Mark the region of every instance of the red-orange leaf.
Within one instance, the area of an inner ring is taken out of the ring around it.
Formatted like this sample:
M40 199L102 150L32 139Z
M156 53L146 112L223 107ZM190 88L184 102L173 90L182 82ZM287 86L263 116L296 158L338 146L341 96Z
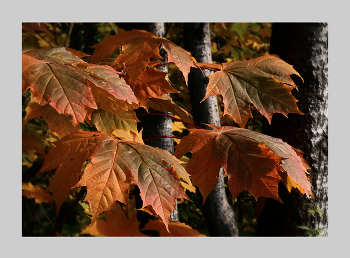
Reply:
M169 232L165 230L163 222L162 222L158 220L150 220L141 231L146 230L154 230L158 231L161 237L205 237L205 235L201 234L196 230L185 224L178 221L170 221L169 224Z
M89 84L90 88L91 87L95 86L97 91L102 92L102 91L107 92L115 98L121 100L125 100L131 103L131 102L138 103L138 102L133 92L130 87L123 78L120 78L116 70L111 67L104 65L99 65L84 63L73 64L73 66L85 72L84 74L94 85ZM102 94L103 96L106 94Z
M154 68L146 68L146 70L139 75L138 78L133 81L129 80L128 81L137 98L141 101L144 101L151 97L156 98L162 98L162 95L170 93L179 93L179 91L175 90L166 79L167 73L158 70Z
M119 30L118 35L114 35L107 38L92 47L96 49L92 57L91 62L96 63L110 57L119 50L119 47L122 46L122 52L114 63L121 63L125 64L125 69L132 81L138 78L138 77L146 68L151 62L151 58L162 58L159 54L159 46L162 44L168 55L169 62L174 62L176 66L180 69L184 76L187 85L188 75L192 66L195 66L196 61L191 55L191 54L173 43L163 38L156 37L152 33L140 30L133 30L129 31Z
M244 127L248 119L252 116L250 110L250 104L253 104L270 122L273 113L281 113L286 116L289 113L295 113L302 114L296 104L297 100L293 96L291 92L296 86L290 76L292 74L300 75L287 63L275 56L271 55L266 55L247 61L240 61L222 64L222 71L219 71L209 76L209 82L206 95L202 101L211 96L219 94L223 96L223 101L225 106L224 115L229 115L242 127ZM205 66L207 64L200 64Z
M128 219L122 209L118 203L114 203L110 211L105 213L107 220L98 220L91 226L93 227L88 226L81 234L99 235L109 236L124 237L135 236L140 237L144 237L146 236L139 231L139 226L140 222L138 221L136 213L129 218Z
M56 132L60 138L72 132L80 129L79 125L74 126L71 124L69 116L63 115L58 113L54 108L49 105L42 106L38 104L31 100L28 104L26 110L26 116L23 121L23 123L31 119L36 118L40 116L43 117L49 128L51 132Z
M167 95L163 95L162 98L151 98L147 99L147 101L143 103L140 104L147 109L152 108L158 111L163 112L172 112L173 115L178 115L183 121L194 124L193 119L190 113L189 113L184 109L174 103L171 98Z
M87 186L87 192L86 199L90 204L92 212L92 225L101 212L109 210L117 200L128 206L128 192L130 184L134 182L139 187L144 206L151 205L163 221L167 227L171 210L175 209L175 198L188 198L180 182L180 178L192 185L189 176L179 161L167 151L135 142L119 140L111 136L96 132L88 132L76 131L60 139L55 146L45 157L45 162L40 172L45 171L59 167L56 172L55 177L50 184L49 189L53 190L54 200L62 201L64 195L66 198L71 187ZM82 166L86 160L90 160L79 182ZM60 195L56 199L55 195Z
M281 140L245 129L230 127L218 127L210 125L215 131L199 129L192 129L190 134L182 139L179 145L176 146L175 156L179 158L188 152L193 152L192 157L186 166L186 170L192 175L193 184L198 186L203 196L203 203L208 195L216 185L218 173L220 167L224 168L229 178L229 188L234 198L244 189L248 190L255 198L262 196L274 198L280 201L278 194L278 182L282 180L278 173L281 167L285 170L292 179L304 189L307 194L310 194L311 187L305 175L307 167L303 161L291 147Z
M98 143L108 138L108 136L97 132L87 132L77 131L65 136L55 143L55 147L51 149L49 153L45 157L45 161L39 173L53 169L58 168L55 173L54 178L51 180L47 191L53 190L53 199L56 203L56 213L58 213L61 206L68 196L71 189L74 185L78 183L84 161L88 160Z
M116 63L121 63L125 65L125 70L130 77L132 82L133 81L138 78L145 70L151 58L162 58L159 53L159 47L158 49L159 44L156 40L152 39L145 40L145 38L141 37L136 37L138 38L133 38L128 41L128 44L122 47L122 54L119 55L115 62Z
M166 151L156 148L134 142L121 141L112 138L108 141L101 142L100 147L91 158L91 163L85 171L82 178L75 187L87 185L87 193L86 200L88 201L93 212L92 225L101 212L109 210L116 200L128 205L127 198L127 191L131 183L134 182L139 186L144 206L151 205L164 222L167 227L171 210L175 209L175 198L188 198L185 193L183 188L180 183L178 175L190 183L188 175L177 159ZM169 164L173 165L176 173L165 168Z
M164 47L168 54L168 61L170 62L174 62L175 64L180 70L183 74L185 79L186 85L188 84L188 74L190 71L191 67L195 67L196 61L191 55L190 53L180 47L169 41L163 38L159 38L158 40Z
M92 94L90 88L86 86L87 80L85 76L78 72L73 68L63 65L67 62L80 62L81 60L62 48L57 49L39 50L33 50L25 51L22 55L22 78L24 82L24 91L30 88L35 102L41 105L49 104L58 111L58 113L71 116L72 124L75 125L84 121L87 108L97 108Z
M95 48L95 51L92 56L91 61L93 63L97 63L103 60L106 60L119 50L119 48L127 43L129 39L136 37L144 37L146 41L147 38L151 39L156 36L149 32L136 30L126 31L122 29L118 29L118 35L113 35L104 39L100 42L97 44L90 47Z

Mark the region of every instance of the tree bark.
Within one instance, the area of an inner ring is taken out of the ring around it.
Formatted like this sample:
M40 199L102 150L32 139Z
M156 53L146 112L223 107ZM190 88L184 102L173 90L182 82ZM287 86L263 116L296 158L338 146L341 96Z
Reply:
M167 117L159 116L142 116L138 118L141 121L138 125L139 128L143 128L142 134L144 139L160 136L172 135L172 122L171 118ZM159 37L163 37L165 32L164 27L164 23L119 23L120 27L127 31L133 29L143 30L148 31L154 34ZM145 142L148 146L157 147L166 150L173 155L174 151L174 146L172 138L159 138L151 140ZM171 211L170 220L177 221L179 220L177 209L177 204L176 206L176 210ZM167 54L165 50L161 49L160 53L164 60L164 62L167 62ZM165 65L156 68L164 72L168 72L168 67ZM152 109L149 109L149 112L154 113L162 113ZM136 113L145 113L145 110L137 110ZM171 112L164 112L164 114L171 115Z
M279 55L281 59L292 65L304 79L304 83L299 79L295 78L296 85L300 85L298 91L294 90L293 94L298 100L299 109L306 115L289 114L287 118L279 114L274 114L271 125L264 119L263 133L280 138L292 146L304 152L304 157L311 168L309 174L313 193L315 198L308 198L293 188L291 194L280 184L279 194L284 204L271 199L266 200L265 207L258 220L257 234L261 236L305 236L305 231L296 227L302 225L306 226L312 229L322 229L321 236L328 236L328 25L324 23L274 23L272 29L270 53ZM302 205L306 203L311 203L319 206L323 212L323 218L317 213L312 214L308 213L309 206Z
M209 194L203 207L203 213L210 236L238 236L238 228L236 222L236 215L233 209L228 202L225 191L223 174L223 170L221 167L218 178L218 182L214 190ZM190 95L194 120L196 124L209 129L211 129L203 124L211 124L220 126L220 120L218 110L217 96L210 97L201 103L201 101L205 95L208 82L209 81L198 68L191 68L188 79L188 84ZM184 23L184 48L191 53L194 58L199 62L208 63L212 63L210 36L209 27L209 23ZM211 72L205 69L204 73L207 77Z

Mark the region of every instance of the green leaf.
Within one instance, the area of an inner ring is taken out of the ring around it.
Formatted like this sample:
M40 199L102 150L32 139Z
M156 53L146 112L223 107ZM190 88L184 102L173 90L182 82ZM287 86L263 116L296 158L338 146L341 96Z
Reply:
M299 228L307 230L312 230L306 226L296 226Z

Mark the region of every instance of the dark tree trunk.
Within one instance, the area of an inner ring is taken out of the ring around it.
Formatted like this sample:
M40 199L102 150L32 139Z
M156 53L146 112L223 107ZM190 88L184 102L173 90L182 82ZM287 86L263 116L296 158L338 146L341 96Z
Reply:
M236 223L236 215L233 209L228 202L225 191L223 173L223 169L220 169L217 186L208 197L203 207L203 212L205 220L210 236L238 236L238 229ZM205 95L208 82L208 78L203 76L202 72L197 68L191 68L191 72L189 73L188 84L190 95L194 120L197 125L210 124L220 126L220 120L218 110L218 105L216 96L213 96L200 103ZM209 27L209 23L184 23L184 46L187 51L191 52L192 56L199 62L210 63L212 62L210 37ZM207 77L211 72L205 69L204 73Z
M322 236L328 236L328 27L326 23L274 23L272 29L270 53L279 55L281 59L294 66L303 78L304 83L296 77L295 82L299 86L298 91L294 90L293 95L299 100L298 104L299 108L305 115L290 114L287 118L279 114L274 114L271 125L265 120L263 127L263 133L280 138L294 147L304 152L304 157L311 168L309 172L314 198L307 198L294 189L289 193L281 183L279 193L284 205L272 199L266 199L265 207L258 220L257 233L261 236L305 236L305 231L296 227L302 225L306 226L312 229L322 229ZM323 219L316 213L310 215L307 210L311 208L302 204L311 203L319 206L323 212Z
M142 130L143 139L147 139L158 136L172 135L172 122L171 118L167 117L159 116L142 116L138 118L141 122L139 123L139 127L144 129ZM165 32L164 27L164 23L120 23L119 26L125 30L137 29L149 31L159 37L163 37ZM173 155L174 151L173 138L160 138L147 141L144 143L153 147L157 147L166 150ZM176 221L180 220L177 211L177 205L175 210L171 212L170 220ZM167 53L162 48L160 51L161 56L164 58L164 62L167 62ZM168 72L168 68L164 65L156 68L164 72ZM149 112L156 113L162 113L151 109L149 109ZM145 110L137 110L137 113L145 113ZM165 112L165 114L171 115L171 112Z

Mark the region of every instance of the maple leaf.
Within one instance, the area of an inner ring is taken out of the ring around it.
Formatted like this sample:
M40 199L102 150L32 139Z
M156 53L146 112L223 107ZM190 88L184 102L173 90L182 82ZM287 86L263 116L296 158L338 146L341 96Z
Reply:
M47 27L44 23L22 23L22 29L26 31L28 31L34 33L36 31L42 31L47 33L52 36L52 35Z
M142 128L140 132L128 131L117 129L115 129L112 133L112 135L123 140L127 141L131 141L140 143L144 144L142 137Z
M87 186L87 192L86 199L90 204L91 209L93 212L91 225L93 224L100 213L109 210L116 200L128 206L128 189L133 182L139 187L144 206L151 205L164 222L167 227L171 210L175 209L175 198L188 198L185 193L183 188L180 183L180 177L191 185L191 182L187 173L176 158L166 151L139 143L119 140L111 138L109 140L103 141L91 157L91 163L87 166L81 179L74 187ZM167 169L168 163L173 166L174 170Z
M180 69L184 76L187 85L189 69L195 66L196 60L191 55L191 54L175 44L163 38L160 38L149 32L138 30L125 31L120 29L118 31L118 35L114 35L104 39L99 43L91 47L96 49L90 61L96 63L103 60L106 60L119 50L120 46L122 47L122 52L116 59L115 64L125 63L125 70L133 82L142 73L151 62L151 58L162 58L159 54L159 46L162 44L167 52L169 62L174 62L176 66Z
M174 62L175 64L180 70L183 74L185 79L186 85L188 84L188 74L190 71L191 67L195 67L196 62L195 58L190 55L192 54L188 52L182 48L171 42L163 38L159 38L158 41L161 43L168 54L168 62Z
M215 188L220 167L224 168L227 176L229 177L228 182L229 188L234 199L243 189L248 190L256 199L260 196L270 197L275 199L281 201L278 195L278 182L283 179L279 176L278 169L279 171L281 166L286 173L309 194L311 189L310 183L307 179L305 175L307 168L296 152L286 143L278 139L245 129L226 126L222 127L210 125L215 131L200 129L190 129L191 133L183 138L179 145L175 146L176 150L174 154L178 159L188 152L192 152L192 157L186 166L186 170L191 174L193 184L198 186L203 196L203 204L211 191Z
M123 78L120 78L116 70L109 66L84 63L80 63L76 64L70 64L74 67L79 69L84 72L84 75L94 84L89 84L90 87L94 87L97 91L103 95L112 95L115 99L124 100L130 103L135 102L133 103L138 103L138 102L132 90L128 84L127 84Z
M148 108L152 108L158 111L163 112L170 112L175 115L177 115L184 121L193 124L194 122L192 117L190 113L189 113L184 109L177 105L172 101L171 97L167 95L163 95L162 98L148 98L147 101L140 104L148 110Z
M73 126L71 122L69 117L58 113L56 110L49 105L42 106L31 100L28 104L26 108L26 117L24 118L23 123L40 116L43 117L49 128L51 132L56 132L60 138L72 132L80 129L79 125Z
M45 150L41 143L32 135L27 133L22 132L22 153L28 153L31 151L29 150L34 150L38 153L42 155L46 154L45 153Z
M140 30L136 30L126 31L122 29L118 29L118 35L113 35L109 37L105 38L100 42L98 44L91 46L91 48L95 48L95 52L93 54L91 58L91 62L93 63L97 63L103 60L106 60L119 50L120 46L124 45L131 39L135 37L144 37L145 39L149 38L151 39L156 36L155 35L149 32L144 31Z
M28 198L35 198L35 202L38 203L39 203L43 202L48 203L52 201L52 198L45 190L38 186L35 186L30 183L22 183L22 195Z
M136 96L140 101L144 101L151 97L156 98L162 98L163 94L174 93L179 93L179 91L175 90L166 79L167 73L158 70L154 68L146 68L136 79L132 81L129 78L128 82L134 92Z
M116 129L137 132L137 124L138 120L135 111L130 111L120 110L117 112L106 111L101 109L92 111L91 122L96 125L97 130L103 133L110 134Z
M42 49L25 51L22 55L22 77L24 84L23 90L31 89L34 101L40 105L48 104L57 110L59 114L71 115L73 126L84 121L86 114L86 109L91 108L95 109L97 108L92 94L90 88L86 86L86 77L72 68L64 65L67 62L83 62L81 60L62 48L55 48L53 49L44 50Z
M48 191L53 190L53 197L58 208L67 197L72 187L87 186L87 192L86 199L89 203L92 211L92 225L101 212L109 210L116 200L128 206L128 191L131 184L135 182L139 187L144 206L151 205L163 221L167 227L171 210L175 209L175 198L184 198L188 199L180 182L180 177L192 186L189 176L178 160L167 151L135 142L119 140L103 133L76 131L58 140L56 145L45 157L45 162L39 173L57 168L54 179L49 184ZM88 160L92 161L86 167L82 175L82 165Z
M291 92L296 86L290 76L292 74L300 75L287 63L275 56L271 55L265 55L254 59L246 61L238 61L230 63L222 63L221 70L209 76L209 82L206 94L202 101L211 96L222 94L224 105L224 115L230 115L234 121L238 123L240 127L244 127L249 118L252 117L249 104L253 104L271 123L272 113L280 113L286 116L290 113L304 114L298 108L296 104L297 100L293 96ZM206 66L210 66L210 64L199 64Z
M130 236L144 237L146 236L139 231L139 226L140 222L138 221L136 213L129 218L125 216L125 212L121 209L123 209L118 203L114 203L110 211L105 213L107 220L97 220L90 228L89 226L82 232L80 234L100 235L109 236L129 237Z
M145 230L154 230L158 231L161 237L205 237L205 235L201 234L196 230L185 224L178 221L170 221L169 224L169 231L165 230L164 226L162 222L158 220L150 220L145 226L145 227L141 229L141 232Z
M53 191L53 199L56 203L56 213L58 214L60 207L67 198L73 186L78 183L84 161L88 160L98 143L109 138L108 136L97 132L88 132L76 131L63 137L59 141L55 142L55 147L51 149L49 153L44 156L45 160L43 166L37 174L53 169L58 168L55 173L54 178L51 180L47 191Z

